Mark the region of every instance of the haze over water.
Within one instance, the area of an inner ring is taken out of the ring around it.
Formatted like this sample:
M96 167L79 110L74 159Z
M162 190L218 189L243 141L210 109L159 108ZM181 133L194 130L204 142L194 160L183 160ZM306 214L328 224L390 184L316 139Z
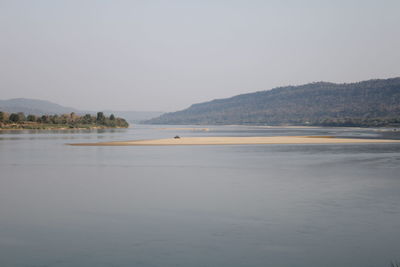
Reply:
M356 267L373 266L389 266L390 261L400 259L398 247L400 238L400 166L400 144L266 145L110 147L75 147L64 145L70 143L160 138L179 136L263 136L286 135L330 135L344 137L400 139L399 133L368 129L322 128L272 128L227 126L223 127L209 127L211 131L163 130L158 126L143 126L124 129L65 132L61 131L23 132L0 132L0 266L188 266L275 266L279 267L298 266Z

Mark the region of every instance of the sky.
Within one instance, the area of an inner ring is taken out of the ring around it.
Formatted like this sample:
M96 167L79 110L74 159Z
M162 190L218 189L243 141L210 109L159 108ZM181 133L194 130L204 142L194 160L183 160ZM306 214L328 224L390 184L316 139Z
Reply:
M400 0L297 0L264 1L250 0L212 0L185 1L169 0L160 1L148 0L99 0L95 1L83 0L0 0L0 100L20 97L42 99L81 109L100 110L104 109L154 111L173 111L185 108L195 103L288 85L296 85L319 81L338 82L352 82L370 79L400 77Z

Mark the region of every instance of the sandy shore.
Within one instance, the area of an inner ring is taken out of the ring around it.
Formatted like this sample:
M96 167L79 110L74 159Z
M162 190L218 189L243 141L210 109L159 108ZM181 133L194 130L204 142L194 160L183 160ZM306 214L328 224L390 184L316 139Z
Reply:
M69 145L82 146L155 146L178 145L235 145L270 144L333 144L356 143L400 143L400 140L367 139L336 138L329 136L275 136L273 137L192 137L176 139L172 138L166 139L144 140L125 141L90 143L79 143L71 144Z

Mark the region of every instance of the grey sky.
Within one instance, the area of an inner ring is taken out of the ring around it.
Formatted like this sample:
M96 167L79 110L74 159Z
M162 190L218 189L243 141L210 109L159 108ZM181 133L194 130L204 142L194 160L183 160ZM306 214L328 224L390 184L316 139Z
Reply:
M301 84L316 81L349 82L375 78L400 77L400 1L311 0L287 1L217 1L176 1L172 0L158 1L145 0L141 1L87 1L57 0L39 1L0 0L0 81L1 99L24 97L44 99L83 109L115 109L172 111L186 107L193 103L292 84Z

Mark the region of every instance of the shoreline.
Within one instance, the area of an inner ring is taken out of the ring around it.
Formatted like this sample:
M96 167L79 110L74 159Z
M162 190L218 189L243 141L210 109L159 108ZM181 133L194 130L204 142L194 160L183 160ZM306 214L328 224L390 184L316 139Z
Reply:
M273 136L271 137L191 137L175 139L175 138L162 139L144 140L120 141L89 143L73 143L67 145L76 146L172 146L195 145L251 145L274 144L338 144L381 143L400 143L400 140L384 139L368 139L338 138L331 136Z
M0 132L3 131L37 131L58 130L62 131L73 130L87 130L106 129L127 129L130 127L91 127L87 128L83 127L71 128L65 127L61 127L59 128L55 127L53 128L0 128Z

